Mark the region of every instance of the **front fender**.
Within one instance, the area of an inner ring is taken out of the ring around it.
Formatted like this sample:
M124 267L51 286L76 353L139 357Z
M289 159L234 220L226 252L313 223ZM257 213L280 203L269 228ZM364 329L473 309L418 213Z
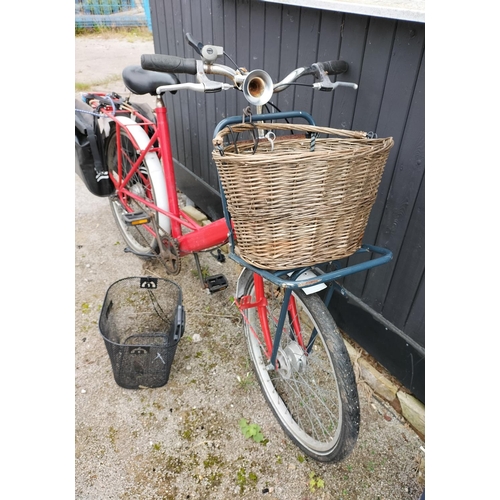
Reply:
M245 289L246 289L249 282L249 281L253 279L253 273L250 269L246 268L244 268L240 274L240 275L237 282L236 289L236 298L239 300L244 294L245 296Z

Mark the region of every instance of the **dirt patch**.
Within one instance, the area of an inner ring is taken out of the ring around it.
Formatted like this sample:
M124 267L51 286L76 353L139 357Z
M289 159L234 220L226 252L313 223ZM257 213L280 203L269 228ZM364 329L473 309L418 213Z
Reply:
M231 301L240 268L231 260L221 264L209 253L201 254L201 263L212 274L225 273L230 285L227 290L211 295L202 289L195 272L194 258L184 258L181 274L171 279L181 286L187 315L186 332L178 347L168 385L158 389L125 390L114 382L109 358L97 326L100 310L107 288L117 280L130 276L155 275L167 277L161 268L124 252L124 243L115 225L107 199L92 196L75 175L75 498L82 499L222 499L365 499L418 500L423 490L423 443L393 409L361 392L361 429L358 443L352 455L340 464L321 464L308 459L287 439L265 402L251 369L242 333L241 321ZM76 82L109 82L97 89L123 92L123 83L108 80L128 64L138 64L141 53L154 53L153 43L141 40L132 43L124 39L76 37ZM238 424L242 417L261 426L266 445L244 438ZM324 480L324 488L313 488L310 476Z

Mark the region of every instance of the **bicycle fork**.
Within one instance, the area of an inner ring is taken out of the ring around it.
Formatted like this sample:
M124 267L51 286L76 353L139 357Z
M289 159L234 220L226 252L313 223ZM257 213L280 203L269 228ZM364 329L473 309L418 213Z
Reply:
M277 319L270 313L266 296L263 277L257 273L253 273L255 296L254 302L250 295L244 295L239 300L235 300L235 303L243 317L244 321L248 322L244 311L256 308L264 342L263 347L258 335L249 324L252 333L257 339L265 351L266 356L269 361L268 369L272 370L281 368L277 362L278 353L282 335L286 319L288 316L290 327L289 333L291 340L297 341L303 352L309 352L309 347L305 348L300 325L300 321L297 310L295 299L292 293L292 289L288 287L284 289L284 297L279 316ZM276 332L273 340L270 328L270 322L276 324Z

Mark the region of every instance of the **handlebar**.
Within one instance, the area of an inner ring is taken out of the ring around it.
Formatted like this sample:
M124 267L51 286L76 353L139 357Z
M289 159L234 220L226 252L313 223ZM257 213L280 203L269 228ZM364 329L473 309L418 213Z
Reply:
M215 63L216 59L224 54L222 46L205 45L197 41L188 33L186 38L190 46L201 56L201 60L161 54L145 54L141 56L142 69L170 73L181 73L195 75L198 83L183 83L158 87L156 93L186 89L202 92L217 92L234 88L242 91L250 104L261 105L268 102L273 93L280 92L295 84L298 79L307 75L313 75L319 82L308 85L315 89L326 91L331 91L340 86L346 86L357 89L357 84L345 82L331 82L327 75L338 75L348 71L349 67L347 61L335 60L315 63L308 67L297 68L279 82L274 85L268 74L260 69L249 72L243 68L234 69L226 65ZM233 85L213 81L207 78L206 74L221 75L232 80Z
M143 69L168 73L183 73L195 75L197 71L195 59L188 59L175 56L158 54L141 55L141 65Z
M340 60L336 61L329 61L322 63L317 63L323 65L324 70L327 74L334 75L340 74L346 72L348 72L347 71L349 67L347 62Z

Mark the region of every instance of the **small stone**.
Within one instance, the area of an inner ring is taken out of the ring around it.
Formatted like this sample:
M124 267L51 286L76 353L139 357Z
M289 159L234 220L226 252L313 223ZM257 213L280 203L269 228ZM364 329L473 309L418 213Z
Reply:
M85 394L86 392L85 388L84 390L83 388L81 391L82 394Z
M192 339L193 342L196 343L201 341L201 335L196 333L197 334L193 334Z

